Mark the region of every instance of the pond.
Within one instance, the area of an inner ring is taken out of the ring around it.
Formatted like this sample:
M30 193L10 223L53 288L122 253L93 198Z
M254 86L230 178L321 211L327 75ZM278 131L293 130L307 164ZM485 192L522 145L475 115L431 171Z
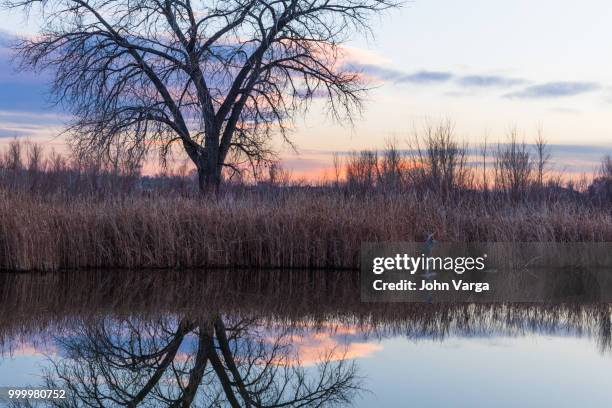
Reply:
M65 391L67 398L40 402L36 406L97 406L290 407L294 406L417 407L610 407L610 374L612 370L610 308L606 305L534 305L404 304L360 303L358 275L352 271L242 271L79 271L48 274L0 274L1 315L0 320L0 387L57 389Z

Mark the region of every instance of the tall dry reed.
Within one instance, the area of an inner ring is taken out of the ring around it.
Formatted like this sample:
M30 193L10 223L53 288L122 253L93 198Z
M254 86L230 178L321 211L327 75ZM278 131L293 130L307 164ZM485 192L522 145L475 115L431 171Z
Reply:
M204 267L357 268L361 242L370 241L419 241L432 232L439 241L612 241L612 215L608 209L571 200L517 203L490 200L481 194L467 194L450 204L441 201L437 195L420 193L349 195L340 192L320 190L282 190L275 193L258 194L254 193L228 194L212 199L180 197L129 197L98 199L94 197L72 199L32 196L26 193L0 192L0 268L6 270L54 270L68 268L169 268Z

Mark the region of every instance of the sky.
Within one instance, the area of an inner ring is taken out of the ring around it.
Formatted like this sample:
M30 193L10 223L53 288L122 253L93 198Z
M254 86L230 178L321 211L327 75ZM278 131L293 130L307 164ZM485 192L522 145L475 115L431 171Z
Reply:
M412 0L400 10L393 10L371 20L374 38L356 34L347 47L348 63L364 72L374 87L367 97L363 114L351 125L336 123L326 115L324 106L317 102L305 116L297 118L291 137L298 149L297 153L280 142L276 144L286 168L306 177L320 175L331 166L331 153L383 147L387 140L394 139L401 145L416 131L428 124L446 120L453 121L458 137L471 143L480 143L486 134L489 141L503 141L509 130L515 127L528 143L540 127L551 145L556 163L568 171L589 171L604 154L612 152L612 2L601 0L568 1L564 0L495 0ZM61 147L63 139L55 137L69 118L66 114L49 108L44 99L49 77L16 71L5 42L11 35L36 33L36 16L25 22L22 15L0 10L0 144L17 135Z

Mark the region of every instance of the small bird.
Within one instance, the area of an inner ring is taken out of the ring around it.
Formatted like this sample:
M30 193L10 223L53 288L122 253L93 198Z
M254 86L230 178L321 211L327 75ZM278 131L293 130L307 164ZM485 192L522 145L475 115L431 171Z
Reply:
M430 233L427 237L426 242L425 240L423 254L425 257L429 257L433 249L437 242L434 238L434 233ZM424 277L425 279L429 279L437 275L434 271L429 271L429 270L426 266Z
M429 255L431 252L434 246L437 242L434 238L434 233L432 233L428 235L424 245L425 249L424 251L425 255Z

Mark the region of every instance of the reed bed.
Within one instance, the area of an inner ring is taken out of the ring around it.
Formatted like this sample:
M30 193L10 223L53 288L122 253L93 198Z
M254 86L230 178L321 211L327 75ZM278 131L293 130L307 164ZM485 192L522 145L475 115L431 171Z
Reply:
M461 242L466 241L563 241L612 241L612 215L608 207L589 205L577 200L565 200L515 203L488 199L482 194L466 194L446 203L431 195L418 193L349 195L329 190L285 190L267 194L246 193L228 194L213 198L171 196L78 197L70 199L0 191L0 269L15 271L103 268L206 268L233 267L264 268L357 268L361 243L372 241L421 241L432 232L439 241Z

